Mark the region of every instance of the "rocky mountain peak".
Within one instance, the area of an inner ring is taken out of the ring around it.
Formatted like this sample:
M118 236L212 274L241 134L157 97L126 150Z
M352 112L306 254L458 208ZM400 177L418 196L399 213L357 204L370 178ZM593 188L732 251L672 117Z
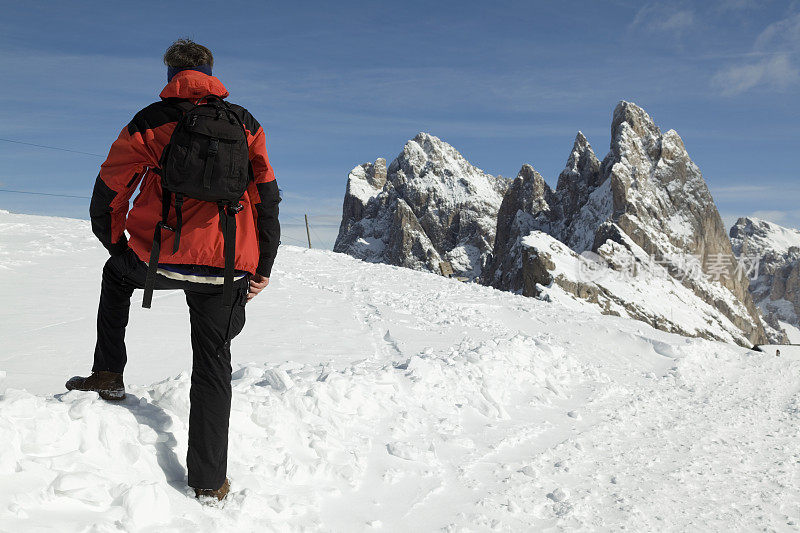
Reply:
M571 227L575 218L587 203L591 194L604 180L601 164L588 141L582 132L578 132L564 170L559 175L556 188L563 220L562 227L559 237L567 242L572 234Z
M516 265L520 264L522 251L521 238L538 228L547 224L554 215L551 211L551 205L557 205L554 193L541 175L530 164L524 164L504 196L497 215L496 237L492 256L484 272L484 281L495 286L518 290L523 284L522 270Z
M500 213L493 265L488 270L493 276L486 281L505 290L522 291L525 275L510 275L506 269L537 269L531 258L540 256L526 254L522 241L531 231L539 231L565 244L574 252L614 253L617 269L627 263L651 259L663 264L672 275L681 275L678 267L691 258L697 258L704 270L715 261L736 264L721 218L700 172L691 160L679 135L673 130L662 133L651 117L640 107L630 102L622 101L615 108L612 118L610 150L601 165L583 134L577 135L565 168L561 173L554 195L544 188L513 186L506 193ZM729 270L726 275L712 282L704 278L680 280L698 299L719 309L720 315L714 319L742 339L747 338L754 342L763 340L764 332L744 280ZM501 218L507 207L525 210L525 216L518 214ZM532 194L534 198L514 199L508 196ZM629 312L636 316L641 310ZM510 241L503 244L501 237Z
M769 229L770 223L754 217L740 217L731 228L729 234L732 240L742 242L748 238L758 233L764 232Z
M386 160L383 158L379 158L366 169L366 178L370 185L377 189L380 189L386 184L387 172Z
M755 268L756 277L750 281L749 289L765 320L771 342L780 343L788 341L800 343L800 231L753 217L742 217L729 229L734 252L739 258Z
M612 145L617 141L626 129L630 129L633 134L641 139L648 139L661 136L661 131L646 111L634 103L622 100L617 105L614 110L612 117L611 133Z
M349 174L344 202L343 212L347 214L342 220L340 226L340 234L346 233L353 224L362 218L367 205L371 199L382 191L386 184L387 177L386 160L379 157L374 163L365 163L354 168Z
M679 135L673 130L662 133L647 113L636 105L628 102L621 102L614 111L611 150L603 168L609 175L614 214L613 221L644 251L659 260L670 264L672 269L678 270L680 258L696 257L705 273L714 265L727 264L725 275L718 276L717 283L729 290L744 307L749 318L749 324L737 317L742 316L730 306L725 311L753 342L762 341L765 334L747 288L749 282L733 269L736 263L724 225L700 170L691 160ZM698 294L707 299L713 299L714 285L701 280L683 280Z
M573 149L574 150L577 148L585 148L590 146L588 140L583 133L579 130L576 135L576 138L574 142Z
M654 294L652 302L635 295L650 286L646 280L637 280L635 290L625 283L603 288L589 280L563 282L562 291L601 306L604 312L636 317L664 330L748 344L763 342L766 334L748 289L748 280L732 270L736 262L726 230L700 171L691 160L679 135L673 129L662 133L649 114L632 102L620 101L612 115L610 151L600 163L586 137L579 131L554 191L531 165L523 165L514 181L490 175L470 163L452 146L429 133L420 133L406 143L401 153L387 166L382 159L356 167L349 175L341 228L334 249L370 261L438 272L442 261L450 262L455 273L510 291L537 294L535 286L548 280L566 280L560 261L583 266L582 254L595 255L602 269L620 272L630 267L637 272L654 264L672 280L662 285L673 300L700 314L703 327L688 327L686 320L673 320L671 307ZM700 277L685 277L687 265L699 264ZM545 260L547 253L530 247L547 246L561 260ZM714 266L720 263L727 265L722 273ZM538 231L539 238L527 239Z
M586 137L579 131L576 136L572 150L569 156L565 167L559 176L556 189L558 190L574 188L576 181L589 187L596 187L602 182L601 165Z
M539 172L537 172L530 164L524 164L521 168L515 180L512 185L512 187L518 186L524 189L526 198L539 203L535 206L530 206L530 209L535 209L544 210L548 209L548 201L552 195L552 191Z
M438 272L440 261L450 261L456 274L472 277L479 277L494 243L497 211L510 180L487 174L467 161L455 148L435 136L422 132L406 143L401 153L389 164L383 180L380 161L355 168L350 174L343 209L343 221L334 249L367 260ZM376 191L375 185L382 183L381 191ZM358 210L365 198L364 209Z
M541 175L530 165L526 164L519 169L516 177L509 188L514 190L514 194L508 196L510 200L518 200L519 203L511 201L506 205L501 205L498 219L514 216L518 210L527 213L549 213L550 205L553 201L553 191Z
M800 230L784 227L772 222L753 217L741 217L731 228L729 234L733 244L734 250L737 254L748 253L783 255L790 253L792 248L800 248Z
M419 132L415 137L407 142L407 145L412 143L418 145L422 150L428 154L449 152L457 157L464 158L452 146L439 138L426 132Z
M482 172L473 166L453 147L439 138L424 132L420 132L405 144L403 150L393 162L388 171L395 172L400 169L410 176L423 178L430 174L440 178L452 176L459 172L472 175L475 171Z

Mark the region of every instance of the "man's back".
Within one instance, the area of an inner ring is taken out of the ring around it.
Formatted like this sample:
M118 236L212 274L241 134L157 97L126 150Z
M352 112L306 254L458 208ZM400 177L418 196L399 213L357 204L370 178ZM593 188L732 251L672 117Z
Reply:
M67 389L98 392L105 400L120 401L126 397L122 375L127 362L125 335L133 290L145 288L146 299L151 290L184 290L189 310L192 354L187 481L197 495L223 499L231 488L227 475L228 428L231 402L231 343L245 325L245 304L267 286L279 242L278 204L280 200L274 174L267 157L264 130L243 106L217 107L221 114L231 111L238 125L228 131L235 132L240 156L247 152L251 180L223 203L186 196L173 205L168 197L176 198L170 171L207 184L209 176L224 180L242 177L229 150L230 168L216 160L218 138L201 138L195 155L213 161L212 169L232 168L232 172L199 171L193 160L178 161L171 155L166 159L168 171L161 169L163 151L171 140L186 103L212 100L221 106L229 91L211 73L213 57L208 49L189 40L178 40L167 51L163 59L168 67L168 83L161 93L161 100L138 112L114 142L96 180L90 208L93 231L111 254L103 269L92 374L88 377L76 376L66 382ZM219 284L218 272L227 265L225 281ZM138 186L140 190L129 213L129 201ZM235 248L227 246L235 234Z
M162 215L162 193L160 177L156 172L164 148L168 143L183 110L176 103L187 100L194 101L208 95L227 97L229 93L217 78L194 70L183 70L175 75L161 92L161 100L139 111L120 134L98 176L90 212L95 233L107 247L115 247L124 238L123 229L130 234L130 247L143 262L149 259L154 227ZM237 215L237 230L235 269L269 276L278 245L277 208L279 198L275 176L267 155L263 128L245 108L232 103L231 108L239 117L245 128L253 173L253 180L240 202L244 209ZM179 250L171 255L173 234L165 234L159 263L202 265L221 268L225 265L221 252L224 246L217 208L213 203L187 198L183 206L183 228ZM128 214L126 205L141 181L141 189ZM169 215L175 221L175 212Z

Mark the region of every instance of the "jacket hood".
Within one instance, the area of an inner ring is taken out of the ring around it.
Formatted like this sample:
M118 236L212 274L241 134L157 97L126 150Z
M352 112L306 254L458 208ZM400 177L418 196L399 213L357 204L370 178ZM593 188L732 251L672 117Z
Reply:
M169 81L160 94L161 99L172 98L188 98L186 99L199 98L210 94L224 98L230 94L218 78L193 70L185 70L179 72Z

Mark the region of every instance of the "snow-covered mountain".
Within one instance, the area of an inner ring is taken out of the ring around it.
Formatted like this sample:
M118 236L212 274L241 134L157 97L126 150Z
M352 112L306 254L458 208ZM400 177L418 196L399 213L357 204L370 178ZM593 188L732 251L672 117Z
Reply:
M800 343L800 231L784 227L758 218L747 217L738 219L730 231L730 235L734 252L737 256L754 258L758 270L756 278L752 280L749 287L755 301L761 311L771 341L776 343L787 342Z
M497 288L517 292L523 292L523 263L524 247L521 241L533 231L542 231L580 252L593 247L595 229L612 215L612 205L609 187L600 188L604 181L601 165L583 134L578 132L566 166L559 176L556 192L552 190L541 175L529 165L524 165L505 195L498 214L497 234L491 262L487 266L483 281Z
M665 333L640 322L598 313L565 300L569 307L408 269L368 263L328 251L281 246L269 288L247 305L247 325L232 344L234 373L228 471L233 491L223 506L200 506L185 487L190 355L187 306L182 291L159 291L151 311L133 303L128 331L127 400L111 405L92 393L64 392L64 378L90 370L100 275L107 252L94 240L88 221L0 213L0 355L0 531L158 531L208 533L223 531L579 531L792 530L800 523L796 460L800 453L800 353L753 352L733 345Z
M509 180L489 175L469 163L452 146L429 134L421 133L406 144L402 152L387 168L384 158L358 166L349 174L340 230L333 249L370 262L377 262L436 272L441 261L450 261L456 274L472 278L479 277L494 243L497 213Z
M580 131L554 192L530 166L525 166L506 194L499 211L498 230L493 257L483 281L501 289L536 295L539 291L535 284L526 286L525 280L553 281L569 293L600 306L604 311L640 319L664 330L753 345L765 341L764 330L747 288L747 279L739 272L724 225L698 167L691 161L678 134L672 129L663 134L646 112L634 104L622 100L613 112L610 153L600 163L586 139ZM571 255L593 252L593 269L570 272L560 262L579 265ZM599 277L626 277L631 290L611 290L610 286L597 283ZM565 244L566 248L548 242L544 235L526 239L535 230ZM539 261L543 256L529 250L535 241L549 257L546 263ZM606 267L616 272L608 273L594 266ZM558 275L541 275L557 269ZM651 278L669 278L655 283Z
M692 162L679 135L673 129L663 133L647 113L633 103L621 101L613 112L610 151L601 163L580 131L554 191L531 165L524 165L513 182L488 175L468 163L453 147L432 136L419 133L387 169L383 159L354 168L348 179L341 226L334 250L366 260L437 272L440 261L450 261L457 273L504 290L538 297L549 280L562 288L547 297L581 298L604 312L640 319L663 330L750 345L766 342L766 332L748 289L748 279L733 253L726 230L699 168ZM616 290L597 282L600 274L626 278ZM559 262L591 268L592 279L586 279L587 269L575 273L558 266ZM588 262L575 260L574 254L594 254ZM539 252L529 249L532 241L544 246ZM565 245L548 243L545 235ZM653 276L669 278L652 283ZM544 233L527 240L533 231ZM626 282L630 290L618 290Z

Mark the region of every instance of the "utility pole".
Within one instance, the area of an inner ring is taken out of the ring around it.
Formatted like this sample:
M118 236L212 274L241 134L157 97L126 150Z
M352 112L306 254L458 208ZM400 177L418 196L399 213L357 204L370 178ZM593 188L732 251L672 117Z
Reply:
M311 243L309 227L308 218L307 214L304 215L305 219L305 222L307 234L308 244L308 248L311 249Z

